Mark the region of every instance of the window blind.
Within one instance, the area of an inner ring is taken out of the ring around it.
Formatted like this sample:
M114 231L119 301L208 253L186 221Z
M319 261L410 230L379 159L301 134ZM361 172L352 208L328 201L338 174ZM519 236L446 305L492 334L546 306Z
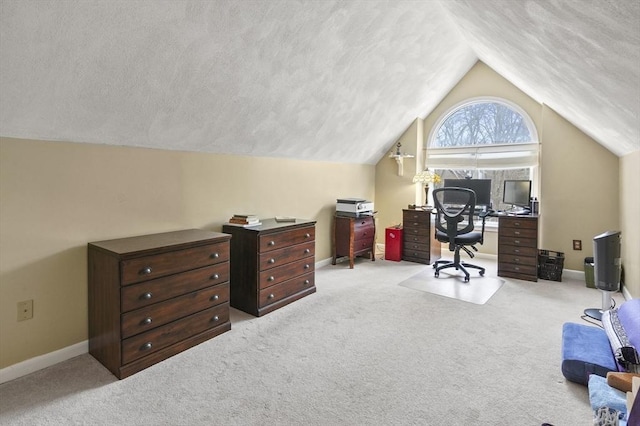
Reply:
M487 170L498 169L517 169L537 166L540 149L540 143L519 143L517 144L496 144L476 146L445 148L428 148L426 152L426 166L431 169L483 169Z

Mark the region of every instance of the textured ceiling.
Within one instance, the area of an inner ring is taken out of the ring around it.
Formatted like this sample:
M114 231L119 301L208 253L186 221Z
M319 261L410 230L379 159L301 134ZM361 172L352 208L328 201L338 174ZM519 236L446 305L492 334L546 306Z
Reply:
M540 1L464 0L442 2L471 47L481 60L539 102L548 105L576 126L617 155L624 155L640 149L640 0L550 0Z
M547 104L619 156L640 149L640 2L634 0L522 1L372 1L286 0L282 1L82 0L1 0L0 5L0 136L98 143L179 150L373 164L380 159L417 116L426 116L479 58L536 100Z

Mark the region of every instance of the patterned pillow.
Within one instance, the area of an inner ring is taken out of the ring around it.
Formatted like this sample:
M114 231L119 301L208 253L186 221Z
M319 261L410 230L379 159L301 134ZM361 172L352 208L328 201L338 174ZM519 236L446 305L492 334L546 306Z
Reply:
M621 323L618 317L618 313L617 309L612 309L603 312L602 319L602 324L608 338L617 362L624 371L636 373L640 373L640 358L636 349L630 343L624 328Z

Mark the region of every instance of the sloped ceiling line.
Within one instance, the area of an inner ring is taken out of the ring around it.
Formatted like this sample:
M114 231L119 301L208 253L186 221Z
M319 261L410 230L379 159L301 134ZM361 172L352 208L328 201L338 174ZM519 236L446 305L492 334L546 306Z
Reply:
M0 3L0 135L11 137L135 146L175 150L372 164L382 158L416 117L426 117L479 58L536 100L547 104L619 156L640 149L640 82L639 73L640 2L559 1L448 0L444 1L376 0L260 0L136 0L7 0Z

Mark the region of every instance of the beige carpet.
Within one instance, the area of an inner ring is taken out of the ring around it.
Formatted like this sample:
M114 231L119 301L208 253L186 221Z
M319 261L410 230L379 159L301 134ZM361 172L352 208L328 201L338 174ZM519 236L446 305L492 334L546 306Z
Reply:
M430 267L399 283L400 286L406 287L411 289L430 293L463 301L481 305L486 303L504 284L504 280L498 278L494 276L489 276L489 270L484 276L480 276L477 270L469 269L470 277L469 282L464 282L464 275L461 271L457 271L453 268L449 269L441 270L438 278L434 277L434 269Z
M601 304L601 293L576 280L526 282L510 279L483 306L406 288L397 285L422 271L432 271L431 266L405 262L357 259L354 270L345 262L316 269L316 293L260 318L231 309L232 330L128 378L119 381L87 353L30 375L0 385L0 425L33 426L84 425L103 426L260 426L264 425L291 426L405 426L409 425L538 426L545 422L560 426L586 426L592 419L586 387L566 381L560 372L562 324L567 321L579 322L584 309ZM495 276L494 270L487 269L487 277ZM490 268L496 261L484 261ZM620 305L620 293L614 295Z

